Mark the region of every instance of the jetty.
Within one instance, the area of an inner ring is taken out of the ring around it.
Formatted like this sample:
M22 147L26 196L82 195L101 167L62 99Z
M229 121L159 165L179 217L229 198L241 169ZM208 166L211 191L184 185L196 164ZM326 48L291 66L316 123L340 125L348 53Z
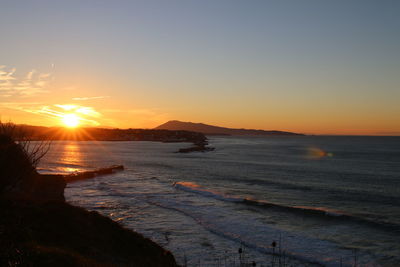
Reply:
M63 178L66 183L68 183L83 180L93 178L102 175L114 174L117 171L125 170L123 165L113 165L108 167L90 171L86 171L73 173L67 175L63 175Z

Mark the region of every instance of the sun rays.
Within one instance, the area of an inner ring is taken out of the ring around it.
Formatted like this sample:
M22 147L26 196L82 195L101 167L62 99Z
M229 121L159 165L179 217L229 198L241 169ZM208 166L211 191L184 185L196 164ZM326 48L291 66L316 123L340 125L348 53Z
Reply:
M93 108L91 107L69 104L63 105L57 104L49 106L43 106L38 109L29 109L25 108L21 109L23 111L41 115L46 117L52 120L54 125L59 125L68 128L89 127L98 126L101 124L96 120L102 117L102 114L98 112Z

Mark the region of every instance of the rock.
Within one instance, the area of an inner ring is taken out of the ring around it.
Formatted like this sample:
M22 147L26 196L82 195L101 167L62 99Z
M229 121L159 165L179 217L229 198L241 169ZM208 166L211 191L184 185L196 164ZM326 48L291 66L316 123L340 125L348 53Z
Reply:
M194 146L192 147L179 149L178 152L178 153L182 153L199 152L203 152L212 151L216 149L214 147L200 146Z

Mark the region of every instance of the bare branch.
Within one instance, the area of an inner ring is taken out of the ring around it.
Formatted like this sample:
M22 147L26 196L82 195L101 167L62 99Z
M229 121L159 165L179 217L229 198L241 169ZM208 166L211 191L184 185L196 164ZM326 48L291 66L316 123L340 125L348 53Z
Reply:
M23 179L29 176L35 171L41 159L46 155L50 148L51 140L35 140L35 135L33 132L29 132L25 126L17 125L10 122L4 123L0 121L0 166L2 170L0 181L0 192L6 187L15 186Z

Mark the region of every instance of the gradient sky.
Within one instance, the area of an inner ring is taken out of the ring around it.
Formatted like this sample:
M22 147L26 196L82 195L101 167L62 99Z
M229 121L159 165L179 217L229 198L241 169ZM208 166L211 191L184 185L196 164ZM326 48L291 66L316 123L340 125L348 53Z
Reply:
M400 134L400 1L337 0L327 1L314 0L238 1L211 0L107 1L4 1L0 0L0 113L2 120L39 125L60 125L60 114L78 111L85 124L118 127L154 127L170 119L207 123L221 126L283 130L319 134ZM64 105L76 105L69 109Z

